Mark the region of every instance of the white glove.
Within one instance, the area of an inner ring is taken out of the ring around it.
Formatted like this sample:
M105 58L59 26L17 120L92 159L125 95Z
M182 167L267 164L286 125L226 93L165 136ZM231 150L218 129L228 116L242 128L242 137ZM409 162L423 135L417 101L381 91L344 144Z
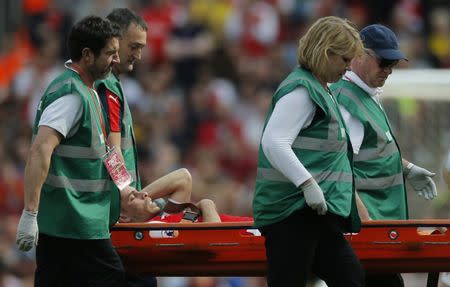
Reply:
M415 165L410 162L404 170L404 175L418 195L423 197L428 200L433 199L437 196L436 186L434 182L431 178L436 174L425 169Z
M323 192L320 187L314 179L310 179L312 180L309 180L305 183L300 186L300 187L303 192L305 200L308 206L312 208L314 210L320 215L322 215L326 214L327 210L327 205L324 196Z
M38 237L37 213L38 212L23 210L19 223L16 236L16 243L21 251L26 251L30 250L33 246L37 245Z

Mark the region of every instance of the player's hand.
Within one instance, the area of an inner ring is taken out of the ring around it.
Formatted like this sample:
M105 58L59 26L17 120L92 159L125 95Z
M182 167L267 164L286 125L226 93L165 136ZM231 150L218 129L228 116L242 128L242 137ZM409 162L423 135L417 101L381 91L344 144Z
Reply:
M149 196L147 199L146 197L147 211L152 214L156 214L160 212L161 210L161 209L157 202L154 201L153 202Z

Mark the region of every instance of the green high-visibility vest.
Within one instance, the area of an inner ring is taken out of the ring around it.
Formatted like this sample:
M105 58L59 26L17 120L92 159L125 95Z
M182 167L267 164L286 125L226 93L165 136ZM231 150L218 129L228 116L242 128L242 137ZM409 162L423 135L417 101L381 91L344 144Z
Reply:
M350 219L349 231L358 231L360 227L360 221L357 213L354 195L354 188L351 161L352 153L345 127L336 103L332 97L323 87L310 72L298 67L281 83L273 97L266 120L266 126L276 104L281 98L298 87L305 87L308 91L311 100L316 104L317 110L313 120L307 128L300 131L292 146L293 152L318 183L323 191L328 207L328 212ZM281 221L297 210L304 208L306 204L302 192L280 172L271 165L260 144L257 175L253 205L254 218L256 226L260 227Z
M39 121L44 110L52 103L63 96L71 94L81 98L83 110L78 129L74 135L62 139L60 143L53 152L47 177L41 191L38 219L39 232L52 236L77 239L106 239L110 237L109 228L111 209L118 213L118 205L111 207L111 180L102 160L106 152L106 147L101 122L100 104L94 92L87 87L76 72L67 69L51 83L44 94L39 105L33 129L33 137L37 134Z
M361 199L367 208L372 219L386 220L391 219L407 219L408 217L406 192L402 167L402 157L396 140L393 134L386 114L382 108L368 93L352 82L341 80L339 82L331 86L332 91L338 100L338 103L344 107L353 116L360 120L364 128L364 136L359 153L354 156L354 169L356 190L358 191Z

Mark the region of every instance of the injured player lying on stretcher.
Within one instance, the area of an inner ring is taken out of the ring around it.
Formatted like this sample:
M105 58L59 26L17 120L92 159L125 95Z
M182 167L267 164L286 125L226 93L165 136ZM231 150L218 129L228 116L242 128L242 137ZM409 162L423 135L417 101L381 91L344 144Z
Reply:
M191 175L187 169L183 168L174 171L158 179L145 187L140 192L131 186L124 188L121 192L121 210L119 222L145 222L150 221L173 222L195 222L199 221L206 222L239 221L254 221L249 217L244 217L219 214L213 201L209 199L203 199L196 203L191 203L192 181Z

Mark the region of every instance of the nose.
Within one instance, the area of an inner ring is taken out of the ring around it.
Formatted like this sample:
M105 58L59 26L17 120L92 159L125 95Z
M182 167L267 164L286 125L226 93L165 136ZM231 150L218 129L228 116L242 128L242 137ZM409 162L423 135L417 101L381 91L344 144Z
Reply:
M393 69L391 68L393 67L386 67L379 69L381 70L381 74L385 76L386 77L387 77L391 74L392 74Z
M392 72L393 70L393 67L389 66L385 68L384 69L385 72L386 70L389 76Z
M117 64L120 63L120 58L118 52L117 52L113 55L112 62L113 64Z
M137 60L141 60L141 57L142 51L140 48L135 55L135 57Z
M142 55L141 51L143 50L139 49L136 49L132 54L133 61L134 60L141 60L141 53Z
M141 192L143 191L137 193L139 194L141 198L144 198L148 197L148 193L146 192Z

